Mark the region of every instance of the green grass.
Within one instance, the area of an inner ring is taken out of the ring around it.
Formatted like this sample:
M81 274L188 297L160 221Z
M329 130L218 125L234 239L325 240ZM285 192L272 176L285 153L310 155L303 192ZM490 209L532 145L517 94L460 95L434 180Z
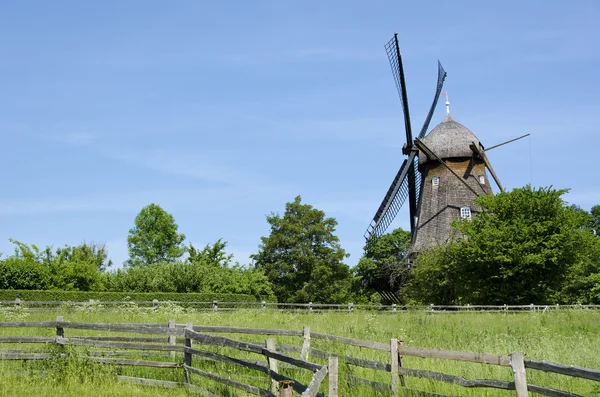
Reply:
M343 313L311 313L243 310L231 312L198 312L167 305L156 311L127 307L112 311L95 311L63 312L59 310L43 312L0 312L0 321L35 321L54 320L57 315L63 315L66 321L156 323L164 323L173 318L179 324L191 321L197 325L218 325L301 330L303 325L309 325L312 331L388 343L391 337L403 340L406 346L480 352L507 355L514 351L523 351L528 358L558 362L564 364L600 369L600 312L581 310L507 314L499 313L413 313L381 314L365 312ZM68 378L62 386L52 383L51 378L27 377L11 375L16 363L3 363L2 383L0 395L25 396L34 391L38 396L53 395L59 387L63 395L87 395L86 390L94 390L94 395L167 395L171 396L188 395L184 390L163 390L116 383L112 376L103 376L103 387L95 388L93 379ZM407 368L424 369L462 376L468 379L512 379L510 368L463 362L405 357L404 364ZM529 370L527 382L569 391L586 396L600 395L600 383ZM512 396L514 392L489 389L467 389L453 385L421 379L406 378L407 387L458 396ZM221 364L197 362L194 366L268 389L268 379L260 373ZM387 362L388 353L314 340L312 347L337 353ZM121 373L125 375L158 378L166 380L179 380L180 372L169 370L143 369L124 367ZM347 373L389 384L389 373L346 366L340 363L340 381ZM0 329L0 335L54 335L54 329ZM342 396L369 396L377 394L363 388L349 390L341 381ZM213 351L234 356L258 359L262 357L225 348L206 348ZM310 372L281 369L283 373L307 384L310 380ZM265 336L232 334L227 336L241 340L264 343ZM301 345L301 337L277 337L277 343ZM65 337L98 333L66 329ZM22 349L27 347L4 344L3 349ZM243 395L238 392L225 391L225 395ZM169 360L166 356L156 355L156 360ZM195 384L203 383L199 377L193 377ZM208 382L207 387L217 389L214 383ZM310 358L315 362L325 364L324 360ZM35 346L26 348L44 349L41 345Z

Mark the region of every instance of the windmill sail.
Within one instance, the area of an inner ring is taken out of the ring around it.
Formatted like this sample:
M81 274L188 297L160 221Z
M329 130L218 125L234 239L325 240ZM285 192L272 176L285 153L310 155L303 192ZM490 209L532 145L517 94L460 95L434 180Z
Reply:
M422 139L428 131L429 125L433 115L439 99L445 79L447 74L439 61L438 62L438 73L437 86L434 98L431 106L424 123L422 128L418 136L418 139Z
M373 237L378 237L384 234L387 228L392 222L409 195L409 178L407 178L410 169L414 167L414 161L416 157L416 153L412 152L408 159L404 161L386 194L375 215L365 234L365 238L368 240Z

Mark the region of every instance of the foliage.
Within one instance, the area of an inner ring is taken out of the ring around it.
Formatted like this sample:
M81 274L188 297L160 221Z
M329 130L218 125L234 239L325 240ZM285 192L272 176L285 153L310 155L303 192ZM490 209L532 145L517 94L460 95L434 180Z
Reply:
M135 226L129 231L129 235L127 241L130 259L129 257L128 265L148 265L164 261L171 262L181 257L185 251L183 244L186 235L177 232L178 227L172 215L168 213L158 205L152 203L142 209L135 219Z
M367 243L364 249L364 253L357 265L353 270L355 277L353 288L354 293L359 297L368 297L370 301L375 302L379 301L376 291L383 289L387 290L398 291L404 283L408 270L406 259L408 254L411 242L411 233L400 228L398 228L391 232L378 237L371 238Z
M591 218L590 226L595 235L596 236L600 236L600 205L596 205L590 210Z
M47 268L35 261L30 259L13 257L9 257L0 261L0 289L30 289L47 288L50 283L50 274Z
M586 259L590 234L586 226L586 217L579 211L565 205L561 197L567 191L542 188L537 190L526 187L492 196L482 196L476 199L483 212L471 220L458 220L452 225L466 238L452 241L445 246L422 253L418 258L417 269L412 273L411 297L421 302L477 304L508 304L551 303L556 302L565 282L565 274Z
M47 290L23 290L10 289L6 290L0 290L0 300L14 300L19 297L24 304L28 301L53 301L76 302L88 302L91 300L99 302L120 301L148 302L156 299L162 302L168 301L173 302L211 302L215 300L222 302L248 302L260 300L264 300L270 302L274 301L274 297L263 296L258 299L254 295L227 293L214 293L210 292L198 293L176 293L154 292L117 292L69 291Z
M326 218L324 212L314 208L310 205L301 203L301 197L297 196L292 202L288 202L283 216L273 213L267 216L267 221L270 225L271 231L269 237L262 237L258 253L251 256L255 261L256 268L264 271L271 283L279 302L311 302L329 303L348 302L352 278L348 266L342 262L348 256L339 243L339 238L334 234L337 223L334 218Z
M164 261L150 264L145 266L131 266L106 275L106 289L114 291L157 292L171 292L184 293L188 292L248 294L256 297L269 296L273 294L269 281L261 271L253 268L247 268L233 262L233 256L225 251L227 243L220 239L215 243L206 245L202 250L198 250L191 243L188 249L190 256L183 261L168 262Z
M50 246L42 250L34 245L30 245L14 240L9 240L16 245L15 254L0 261L0 266L3 270L0 284L0 288L30 289L90 290L100 288L101 272L111 265L111 261L107 261L107 254L105 246L93 243L86 243L73 247L67 246L54 250Z

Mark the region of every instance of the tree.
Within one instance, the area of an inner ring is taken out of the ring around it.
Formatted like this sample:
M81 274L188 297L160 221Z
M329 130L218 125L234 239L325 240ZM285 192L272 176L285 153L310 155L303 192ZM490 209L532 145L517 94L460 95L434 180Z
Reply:
M422 253L418 258L416 268L412 275L411 294L419 301L430 300L422 303L523 304L535 303L539 304L556 302L569 272L586 258L590 232L586 225L589 216L565 204L561 197L567 191L548 188L532 189L529 185L509 192L504 192L494 196L482 196L476 199L483 211L474 219L456 221L452 226L466 238L453 241L445 246Z
M381 289L398 291L403 285L408 273L408 269L406 261L411 242L411 233L399 227L390 233L385 234L379 237L371 238L364 248L364 253L356 267L353 270L355 276L355 280L353 290L356 294L373 302L379 301L379 297L376 292Z
M590 211L592 219L591 222L591 227L593 231L596 236L600 237L600 205L595 205Z
M262 270L271 282L276 296L279 302L305 302L338 303L347 301L351 284L351 276L349 268L343 261L348 256L339 243L339 238L334 234L337 223L334 218L326 218L324 212L314 208L310 205L301 203L301 197L297 196L292 202L286 203L284 216L272 213L265 218L272 228L269 237L261 237L258 254L251 255L257 269Z
M81 246L65 246L54 250L49 246L42 250L34 245L30 245L14 240L9 240L16 245L14 255L6 259L3 264L6 283L16 289L52 289L85 291L102 289L102 273L111 262L107 260L106 246L93 243L89 244L84 242Z
M164 261L171 262L182 256L186 249L182 244L185 239L185 235L177 232L178 227L172 215L168 213L159 206L152 203L142 209L135 219L135 227L129 230L128 243L129 256L128 265L147 265Z

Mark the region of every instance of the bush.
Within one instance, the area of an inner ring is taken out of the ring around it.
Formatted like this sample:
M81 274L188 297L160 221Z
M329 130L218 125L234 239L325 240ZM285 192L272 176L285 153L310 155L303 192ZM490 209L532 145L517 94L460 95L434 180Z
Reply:
M29 290L20 290L6 289L0 291L0 300L10 301L19 298L23 301L53 301L76 302L86 302L90 300L103 302L116 301L151 301L155 299L159 301L196 302L209 302L213 301L226 302L259 302L263 300L269 302L276 301L273 297L268 296L257 298L251 295L243 294L196 293L169 293L157 292L147 293L125 292L101 292L79 291L51 291Z

